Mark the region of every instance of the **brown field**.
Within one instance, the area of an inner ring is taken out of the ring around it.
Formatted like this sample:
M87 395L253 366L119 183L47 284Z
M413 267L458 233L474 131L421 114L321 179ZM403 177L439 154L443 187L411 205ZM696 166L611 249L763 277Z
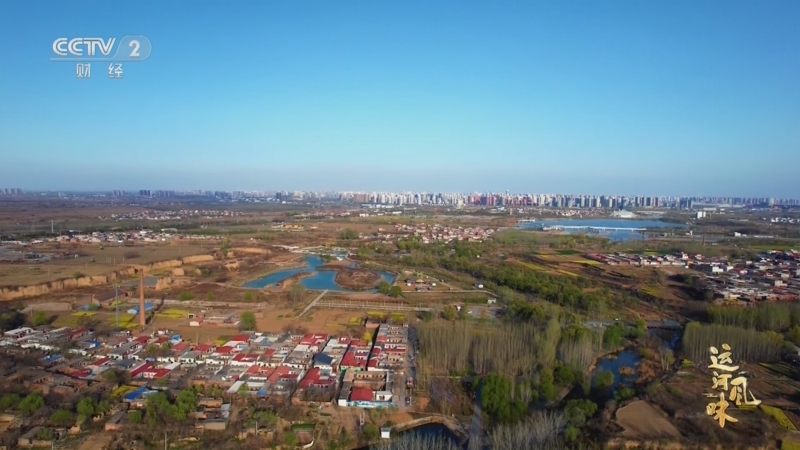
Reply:
M279 309L264 312L263 317L257 318L257 325L258 331L269 332L281 332L289 325L296 327L302 327L311 332L321 332L335 334L341 334L346 332L348 328L357 328L366 315L366 311L350 310L344 310L313 308L301 318L296 318L297 310Z
M618 410L616 414L618 423L625 429L623 436L631 438L659 437L680 438L681 435L675 426L653 407L644 401L639 400L633 402Z
M44 263L34 264L22 264L0 263L0 286L23 286L40 284L60 279L71 278L77 273L88 276L105 274L131 265L146 264L189 256L209 253L212 247L210 242L203 245L197 244L172 244L127 246L113 246L85 245L73 247L64 246L60 249L48 248L35 248L27 250L45 253L50 252L61 252L78 253L83 255L77 258L62 259ZM125 253L134 252L141 256L133 258L125 258Z

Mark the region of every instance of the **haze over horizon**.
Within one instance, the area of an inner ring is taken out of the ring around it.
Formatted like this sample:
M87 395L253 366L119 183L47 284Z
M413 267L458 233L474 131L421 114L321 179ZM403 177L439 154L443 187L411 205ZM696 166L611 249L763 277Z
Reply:
M796 175L800 137L800 3L792 0L675 2L452 2L237 2L235 8L215 2L138 2L135 8L92 0L76 5L37 1L0 3L0 37L7 43L0 75L0 186L36 190L188 189L237 190L480 191L542 192L588 194L774 197L800 198L800 180ZM50 62L52 41L59 37L120 37L130 34L146 35L154 51L145 62L124 64L123 80L107 79L104 64L93 65L91 80L76 80L74 64Z

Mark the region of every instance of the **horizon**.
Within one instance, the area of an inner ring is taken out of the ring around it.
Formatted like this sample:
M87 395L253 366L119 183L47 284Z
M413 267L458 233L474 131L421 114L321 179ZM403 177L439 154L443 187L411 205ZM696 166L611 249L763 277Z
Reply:
M398 5L358 1L346 4L240 3L234 8L203 3L142 1L134 12L93 0L76 7L39 1L0 4L0 37L15 44L6 50L7 69L0 73L6 99L0 105L1 187L54 191L123 190L186 190L185 186L205 186L203 190L260 191L266 185L292 191L429 192L587 192L638 192L617 195L797 198L800 187L792 163L800 146L800 48L788 44L800 41L800 3L784 0L760 4L744 1L644 3L634 1L553 3L410 2ZM94 36L120 38L134 33L149 37L153 52L145 62L125 64L123 79L108 79L101 64L88 80L76 79L74 64L50 62L52 43L58 37Z
M293 193L336 194L386 194L399 195L420 194L454 196L475 196L524 197L528 196L539 197L628 198L694 199L714 199L749 200L760 199L795 202L800 201L800 197L770 197L747 195L667 194L625 193L586 193L564 192L505 191L493 190L484 191L474 190L465 191L443 190L411 190L407 189L394 191L378 190L347 190L339 189L321 190L299 189L290 190L284 189L157 189L150 188L134 189L86 189L80 190L58 189L33 189L11 188L4 186L0 186L0 199L4 196L3 189L20 189L22 192L5 194L6 197L15 196L51 194L100 195L108 195L113 198L128 197L156 199L166 199L180 197L205 196L209 193L225 193L264 194L256 198L268 198L267 194ZM161 196L160 193L171 193L175 196ZM140 191L147 191L150 195L142 195Z

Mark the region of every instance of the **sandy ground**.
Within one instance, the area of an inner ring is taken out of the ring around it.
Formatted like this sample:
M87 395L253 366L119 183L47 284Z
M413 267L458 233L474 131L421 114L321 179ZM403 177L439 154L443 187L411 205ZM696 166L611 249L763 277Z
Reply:
M635 401L617 411L617 421L625 430L623 435L630 438L661 437L668 437L678 438L681 436L677 428L650 405L644 401Z
M89 435L81 444L78 448L78 450L95 450L102 449L112 441L113 437L112 433L104 432L97 432Z

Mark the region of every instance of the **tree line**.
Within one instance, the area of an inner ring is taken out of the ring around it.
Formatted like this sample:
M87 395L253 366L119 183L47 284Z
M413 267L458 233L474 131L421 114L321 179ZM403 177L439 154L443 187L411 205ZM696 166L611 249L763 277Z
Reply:
M784 303L764 303L752 308L725 306L712 306L707 309L707 314L710 322L721 325L764 331L785 332L792 327L800 326L800 304L794 303L790 304Z
M731 346L734 365L737 365L737 360L752 362L775 362L781 359L783 343L783 336L773 331L760 332L754 329L745 329L734 326L730 326L715 324L706 325L691 321L686 327L682 341L683 350L689 359L704 366L710 365L711 347L715 347L718 351L722 352L722 345L727 344Z

